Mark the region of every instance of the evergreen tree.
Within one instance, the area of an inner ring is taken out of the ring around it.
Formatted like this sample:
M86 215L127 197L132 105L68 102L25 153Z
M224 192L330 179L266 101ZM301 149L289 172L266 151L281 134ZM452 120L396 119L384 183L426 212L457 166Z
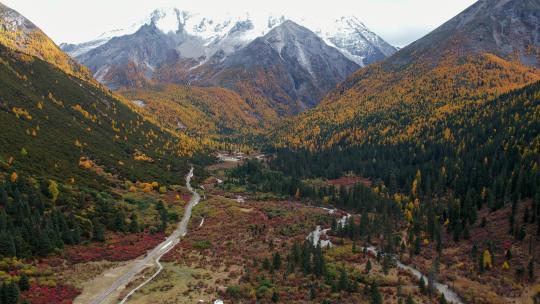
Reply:
M313 272L317 277L323 276L326 272L326 266L324 256L321 248L319 244L315 249L315 252L313 256Z
M5 207L8 203L8 196L7 192L2 184L1 186L0 184L0 206L1 206Z
M518 240L523 241L525 239L526 233L524 226L522 225L520 228L519 232L518 233Z
M338 285L339 290L343 291L346 290L347 290L349 284L348 277L347 273L345 269L341 269L340 274Z
M267 258L269 257L265 257L263 261L263 264L262 265L264 270L270 270L271 268L271 264L269 259Z
M101 242L105 241L105 229L104 225L97 221L95 221L93 225L94 232L93 233L93 239L96 241Z
M274 303L278 303L280 298L278 293L275 290L272 294L271 299L272 302Z
M280 252L275 252L273 256L273 260L272 265L273 263L273 269L277 271L278 270L280 269L281 265L281 257L279 253Z
M311 301L315 300L315 299L317 295L316 290L313 284L310 285L309 297Z
M312 245L308 242L306 241L302 247L301 258L302 271L306 274L312 273L311 272L311 249Z
M16 254L16 250L14 241L12 236L6 232L2 232L1 234L0 232L0 256L9 257L15 256Z
M20 277L18 284L20 291L26 291L30 289L30 283L27 275L23 273Z
M160 201L157 205L156 208L158 211L160 217L161 223L160 227L160 231L165 231L165 230L167 227L169 218L168 217L168 213L163 203L163 202Z
M133 213L130 218L129 232L134 233L136 233L140 232L139 224L138 222L137 215L134 213Z
M533 281L535 277L534 270L535 266L534 265L534 258L531 258L528 263L527 269L529 280Z
M369 273L371 271L372 267L371 261L369 258L366 264L366 268L365 266L366 273Z
M386 275L388 275L390 267L391 260L389 255L385 255L384 257L382 266L383 272Z
M418 282L418 285L420 293L424 294L426 290L425 281L424 283L424 278L422 275Z
M383 300L378 288L377 284L374 281L371 285L370 290L370 304L382 304L383 302Z
M439 300L439 304L447 304L446 298L445 298L444 294L441 294Z
M16 304L19 302L20 292L18 285L14 282L10 282L12 283L4 283L2 286L2 304Z
M48 254L53 250L52 245L49 236L43 231L38 230L36 234L35 241L33 248L34 253L35 253L40 256L44 256Z
M124 215L119 211L118 210L115 214L114 223L114 229L119 232L125 232L125 224Z

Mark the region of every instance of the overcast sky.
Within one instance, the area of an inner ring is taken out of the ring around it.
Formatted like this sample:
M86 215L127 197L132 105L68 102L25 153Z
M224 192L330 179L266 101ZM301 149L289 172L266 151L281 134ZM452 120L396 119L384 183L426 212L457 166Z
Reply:
M238 12L251 11L259 13L269 12L291 16L309 16L328 19L346 15L354 15L363 21L368 27L390 43L397 46L404 46L428 33L475 2L476 0L313 0L157 0L0 0L5 4L18 11L41 28L57 43L65 42L78 43L92 40L104 32L127 26L145 18L153 9L161 7L176 7L180 9L203 13L207 11L213 15L225 12Z

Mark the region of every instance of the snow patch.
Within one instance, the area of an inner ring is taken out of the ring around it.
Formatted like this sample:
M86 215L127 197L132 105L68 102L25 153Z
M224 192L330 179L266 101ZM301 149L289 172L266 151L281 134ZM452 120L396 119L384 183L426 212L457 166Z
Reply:
M184 23L184 21L181 13L178 9L174 8L167 8L165 9L159 9L154 11L152 15L151 22L161 31L166 34L171 33L175 33L181 29Z
M329 247L333 246L330 240L321 240L321 236L325 236L326 234L330 229L321 229L321 226L317 226L315 230L310 233L306 238L315 248L318 244L322 248Z
M142 108L146 107L146 102L142 100L133 100L132 102L136 105Z

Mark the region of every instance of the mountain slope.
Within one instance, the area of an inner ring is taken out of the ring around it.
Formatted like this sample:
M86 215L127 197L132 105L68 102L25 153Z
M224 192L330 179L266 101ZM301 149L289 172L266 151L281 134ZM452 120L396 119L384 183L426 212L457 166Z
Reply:
M255 16L249 14L214 17L191 13L172 8L156 10L145 20L125 30L118 30L116 34L105 34L96 40L80 45L63 45L65 50L76 56L77 60L91 69L97 79L113 89L143 88L158 84L171 83L204 86L218 86L236 91L253 106L257 115L264 119L268 114L259 112L261 108L277 112L279 117L290 115L315 106L329 90L360 66L374 62L391 55L395 49L369 30L357 18L349 17L335 20L331 27L318 28L316 34L282 16L265 15ZM282 47L287 51L280 55Z
M323 28L319 27L314 31L330 45L334 46L350 59L354 61L361 66L368 65L375 62L380 61L394 54L398 50L389 44L376 34L370 30L357 18L353 16L342 17L333 21L332 26L327 28Z
M0 43L9 48L17 50L21 50L26 53L39 58L55 65L67 73L88 79L91 78L88 70L78 64L71 58L62 51L37 27L31 22L12 9L0 3Z
M439 51L449 49L459 56L489 52L508 60L516 60L526 65L540 67L540 17L538 13L540 9L540 2L535 0L516 1L512 0L481 0L476 3L426 36L403 49L391 62L395 64L406 64L411 62L416 58L423 58L435 61L445 53Z
M327 178L332 179L353 173L372 180L376 191L393 200L409 224L403 232L410 245L406 248L415 263L428 272L436 256L443 256L439 278L443 279L449 274L468 284L456 284L456 290L464 303L507 303L509 298L518 298L517 303L531 297L527 290L534 287L535 279L524 280L513 272L500 270L503 264L528 265L536 271L539 267L528 262L540 258L539 250L526 250L531 243L537 242L540 235L540 174L538 169L540 142L540 81L529 86L492 99L481 99L478 104L470 104L436 121L412 136L397 142L383 142L375 140L356 146L334 146L323 151L312 152L305 150L278 150L271 163L272 167L299 179ZM479 267L483 250L489 250L496 263L490 269ZM522 285L516 290L500 289L501 279ZM508 258L507 251L523 253ZM345 196L345 205L354 203L349 196ZM505 245L497 248L487 245L494 242Z
M114 38L105 45L99 47L81 56L79 60L93 71L94 75L98 81L107 84L114 89L121 87L140 87L148 84L152 77L156 67L168 58L176 58L176 53L174 50L173 37L162 32L153 25L146 25L142 27L133 35Z
M28 33L20 33L21 27L29 28L29 20L10 10L8 15L1 15L0 23L5 24L17 19L18 27L2 28L9 33L2 37L15 37L15 40L1 40L0 45L0 129L0 207L0 256L5 259L14 257L31 260L59 252L64 246L92 242L104 242L111 233L137 233L147 228L161 226L160 230L166 229L167 221L152 217L144 226L139 226L136 218L142 214L138 208L125 203L123 195L130 192L155 192L159 186L166 190L168 185L178 184L193 162L205 160L197 157L202 149L202 144L180 132L172 131L159 125L128 102L105 89L94 80L76 72L78 65L66 66L62 60L68 57L53 47L58 56L49 57L50 53L38 53L46 46L55 45L38 28L32 27ZM170 212L169 208L160 205L161 212ZM126 229L128 222L134 229Z
M506 50L517 50L536 48L532 43L538 39L538 22L530 22L537 17L537 1L500 1L482 0L425 37L405 48L386 60L362 69L351 76L328 95L319 107L288 122L272 136L280 146L292 146L318 149L335 145L355 145L371 141L384 142L398 141L412 136L424 127L465 105L486 97L492 97L539 80L538 58L533 62L529 56L514 56ZM512 25L512 31L523 33L508 38L504 45L489 42L483 37L487 31L502 37L507 30L499 28L498 24ZM483 22L485 18L498 20L496 24ZM460 23L468 29L463 33ZM484 27L481 31L479 24Z
M106 92L77 78L68 76L59 70L37 58L10 50L2 46L0 56L0 81L4 87L0 93L0 103L1 129L0 138L3 148L0 156L5 160L13 159L9 168L41 176L48 176L65 182L73 177L79 183L87 182L93 184L98 177L79 165L80 157L90 159L95 163L124 178L135 179L175 179L175 173L167 171L167 166L176 163L173 170L186 171L185 156L192 154L197 143L186 137L180 138L152 124L120 100ZM137 161L135 155L142 153L155 160L151 162Z
M278 23L269 18L264 24L254 24L252 20L248 18L225 16L225 18L212 20L173 8L154 10L147 20L140 22L126 30L119 30L110 37L99 38L95 41L86 43L79 46L71 45L63 45L64 49L77 58L77 60L91 69L98 80L112 88L127 88L142 87L151 83L157 79L169 82L188 82L186 79L170 79L165 75L156 75L156 70L161 66L175 65L184 73L197 66L203 64L217 53L226 56L245 46L256 37L265 33Z
M182 130L187 133L199 136L220 136L227 135L229 139L235 138L242 135L261 133L264 128L270 126L262 122L276 121L278 116L276 112L270 108L258 108L254 103L249 103L237 93L223 88L215 87L204 88L200 87L169 84L170 85L158 85L140 89L120 91L126 98L136 101L142 106L143 110L154 116L158 121L172 129Z
M204 66L194 71L201 75L197 83L217 85L233 89L242 93L246 87L269 99L282 116L290 115L315 106L325 93L359 67L335 49L325 44L323 40L307 29L291 21L286 21L262 37L256 39L244 48L231 55L224 60L210 66Z

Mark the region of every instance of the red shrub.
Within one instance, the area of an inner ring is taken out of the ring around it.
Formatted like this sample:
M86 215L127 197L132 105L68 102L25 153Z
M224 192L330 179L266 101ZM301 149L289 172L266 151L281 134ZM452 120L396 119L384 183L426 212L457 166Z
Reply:
M59 285L55 287L49 287L43 286L33 285L29 290L22 293L22 297L28 301L33 304L65 304L72 303L75 298L80 294L79 290L78 290L71 286L63 285Z
M105 243L94 243L87 245L82 245L72 246L66 249L65 254L65 258L72 263L83 263L93 261L107 260L110 261L125 261L134 259L144 254L149 250L153 248L163 241L164 237L164 233L154 234L152 235L144 233L126 235L116 234L109 237Z

